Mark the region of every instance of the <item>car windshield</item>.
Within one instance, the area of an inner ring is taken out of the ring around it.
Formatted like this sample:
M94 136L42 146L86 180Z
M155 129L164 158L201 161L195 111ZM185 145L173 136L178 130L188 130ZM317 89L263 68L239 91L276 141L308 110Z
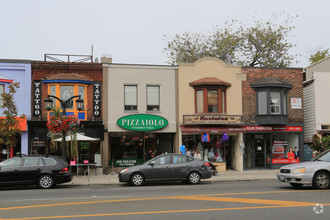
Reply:
M313 159L313 161L321 161L330 162L330 151L329 150L322 153Z

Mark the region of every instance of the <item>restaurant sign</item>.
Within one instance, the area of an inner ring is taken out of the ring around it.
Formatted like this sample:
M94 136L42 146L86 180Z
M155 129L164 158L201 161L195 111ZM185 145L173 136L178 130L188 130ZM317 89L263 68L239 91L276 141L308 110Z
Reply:
M162 117L156 115L142 114L133 114L135 115L130 115L122 117L117 120L117 125L123 128L128 130L139 131L149 131L162 129L168 125L168 120Z
M233 115L184 115L183 118L183 123L186 124L241 124L242 122L242 118L241 116Z

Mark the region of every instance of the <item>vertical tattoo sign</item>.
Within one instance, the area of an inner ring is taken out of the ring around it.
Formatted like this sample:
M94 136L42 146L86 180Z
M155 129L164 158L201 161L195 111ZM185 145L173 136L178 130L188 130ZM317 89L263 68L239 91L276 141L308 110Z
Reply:
M41 81L33 81L33 115L34 117L38 117L41 116L41 107L42 103L41 98L42 97L41 90Z
M101 117L101 82L94 82L93 85L93 113L94 117Z

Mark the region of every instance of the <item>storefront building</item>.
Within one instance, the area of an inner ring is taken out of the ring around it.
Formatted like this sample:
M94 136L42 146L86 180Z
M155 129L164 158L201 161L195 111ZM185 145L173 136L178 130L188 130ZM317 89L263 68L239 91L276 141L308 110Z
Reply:
M31 81L31 62L27 60L0 60L0 118L5 117L3 110L3 103L1 95L4 92L9 92L9 84L18 82L20 87L17 90L14 96L14 100L18 111L18 116L25 114L26 118L20 120L20 129L22 134L18 137L18 141L16 147L12 148L10 152L7 153L6 146L0 146L0 161L8 157L12 157L18 154L28 154L28 138L27 121L30 117L30 113L31 105L29 101L31 98L31 91L30 87Z
M183 145L186 154L194 156L200 153L202 160L211 161L219 164L223 170L230 169L241 171L243 170L243 153L242 149L243 143L243 134L245 131L242 118L242 79L244 79L244 75L242 75L240 66L228 65L219 59L213 58L203 58L191 64L179 64L178 79L178 129L179 137L176 146Z
M61 143L59 140L57 144L51 144L51 138L46 124L49 116L54 113L45 110L44 101L48 95L53 95L64 101L74 96L80 95L84 103L84 108L80 111L77 110L75 99L70 102L66 109L66 115L73 115L78 117L80 125L77 138L78 144L78 158L75 158L76 163L95 163L99 166L103 166L101 163L102 145L103 141L104 127L102 120L102 73L102 65L99 63L74 63L60 62L32 61L32 118L28 121L29 133L29 154L47 154L61 156ZM52 97L55 107L63 109L59 101ZM70 141L66 143L69 145Z
M267 168L271 168L276 169L286 164L295 163L304 160L303 133L303 107L302 103L303 97L303 68L260 68L242 67L242 73L246 75L246 80L243 80L242 92L243 98L243 115L246 133L244 135L244 169Z
M103 107L105 127L105 141L108 147L108 157L104 158L112 169L140 164L149 159L162 153L170 153L174 152L174 146L176 135L176 90L175 83L177 68L172 66L148 65L134 65L103 63L104 73L104 103Z

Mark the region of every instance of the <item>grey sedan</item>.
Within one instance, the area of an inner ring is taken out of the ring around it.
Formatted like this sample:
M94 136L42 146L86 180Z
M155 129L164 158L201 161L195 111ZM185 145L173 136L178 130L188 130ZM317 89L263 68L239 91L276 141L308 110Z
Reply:
M327 150L315 158L311 161L294 164L287 165L280 168L280 172L276 175L281 182L286 182L292 185L293 187L298 188L302 187L304 185L312 185L316 189L328 189L330 186L330 150Z
M126 182L136 186L142 185L146 182L165 181L182 181L193 184L199 183L201 179L211 178L211 173L210 168L208 163L197 159L190 156L178 154L164 154L156 157L146 162L142 165L134 166L127 168L121 170L118 176L120 182Z

